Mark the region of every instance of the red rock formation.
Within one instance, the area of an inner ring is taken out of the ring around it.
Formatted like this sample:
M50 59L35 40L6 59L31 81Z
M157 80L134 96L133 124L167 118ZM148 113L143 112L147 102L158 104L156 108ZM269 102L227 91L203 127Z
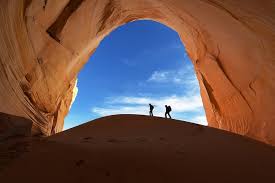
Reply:
M22 1L14 0L0 1L0 32L0 71L0 91L0 112L11 114L28 118L33 121L33 132L41 132L48 135L58 132L62 130L64 117L68 112L71 103L75 81L77 74L95 50L101 40L117 27L131 21L142 19L150 19L165 24L178 32L194 65L199 83L209 125L254 138L275 145L275 106L274 59L275 47L274 43L275 7L274 1L248 0L237 1L223 0L130 0L85 0L34 1L28 0Z

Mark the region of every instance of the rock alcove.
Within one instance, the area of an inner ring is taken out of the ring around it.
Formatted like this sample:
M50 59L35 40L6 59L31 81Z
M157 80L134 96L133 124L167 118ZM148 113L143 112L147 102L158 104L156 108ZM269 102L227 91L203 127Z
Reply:
M72 101L77 74L91 56L102 39L116 28L128 22L143 19L150 19L161 23L175 30L179 35L194 65L199 84L209 126L226 130L253 138L269 144L275 144L275 105L274 42L275 14L274 1L246 0L241 1L195 0L78 0L41 1L31 0L20 1L16 0L0 1L0 32L0 80L0 91L0 112L4 114L26 118L32 122L32 134L41 133L47 135L54 134L62 130L65 117L68 111ZM8 128L18 128L24 126L25 120L14 122L9 118L3 117L7 123L15 123Z

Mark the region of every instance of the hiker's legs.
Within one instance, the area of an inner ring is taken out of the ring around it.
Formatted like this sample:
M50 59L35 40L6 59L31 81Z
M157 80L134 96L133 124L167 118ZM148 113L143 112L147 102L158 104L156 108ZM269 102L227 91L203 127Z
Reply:
M169 112L168 115L171 120L171 116Z
M167 118L167 112L165 112L165 118Z

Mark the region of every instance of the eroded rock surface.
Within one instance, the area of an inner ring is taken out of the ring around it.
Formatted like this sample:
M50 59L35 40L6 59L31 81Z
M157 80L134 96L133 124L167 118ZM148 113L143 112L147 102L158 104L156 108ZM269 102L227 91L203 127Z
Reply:
M33 120L33 133L53 134L62 130L64 120L72 101L77 74L91 56L102 39L119 26L131 21L142 19L149 19L163 23L178 32L194 65L199 83L209 125L215 127L251 137L275 145L275 139L275 87L274 60L275 46L274 42L275 16L275 2L271 0L244 0L240 1L222 0L99 0L64 0L52 1L28 0L22 1L10 0L8 1L0 1L0 64L0 92L0 112L24 117Z

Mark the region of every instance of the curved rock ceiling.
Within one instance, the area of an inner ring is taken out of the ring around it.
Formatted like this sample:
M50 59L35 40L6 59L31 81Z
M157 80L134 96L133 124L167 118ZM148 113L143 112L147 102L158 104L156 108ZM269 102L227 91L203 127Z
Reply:
M275 2L271 0L244 0L240 1L222 0L99 0L60 0L56 1L48 0L41 1L33 0L10 0L8 1L0 1L0 71L0 105L0 112L27 118L33 120L32 132L48 135L56 133L62 130L65 117L69 110L73 95L77 74L91 56L102 39L117 27L131 21L142 19L150 19L164 24L177 31L195 67L209 126L226 130L253 138L271 144L275 145L275 81L275 45L274 41L275 33Z

